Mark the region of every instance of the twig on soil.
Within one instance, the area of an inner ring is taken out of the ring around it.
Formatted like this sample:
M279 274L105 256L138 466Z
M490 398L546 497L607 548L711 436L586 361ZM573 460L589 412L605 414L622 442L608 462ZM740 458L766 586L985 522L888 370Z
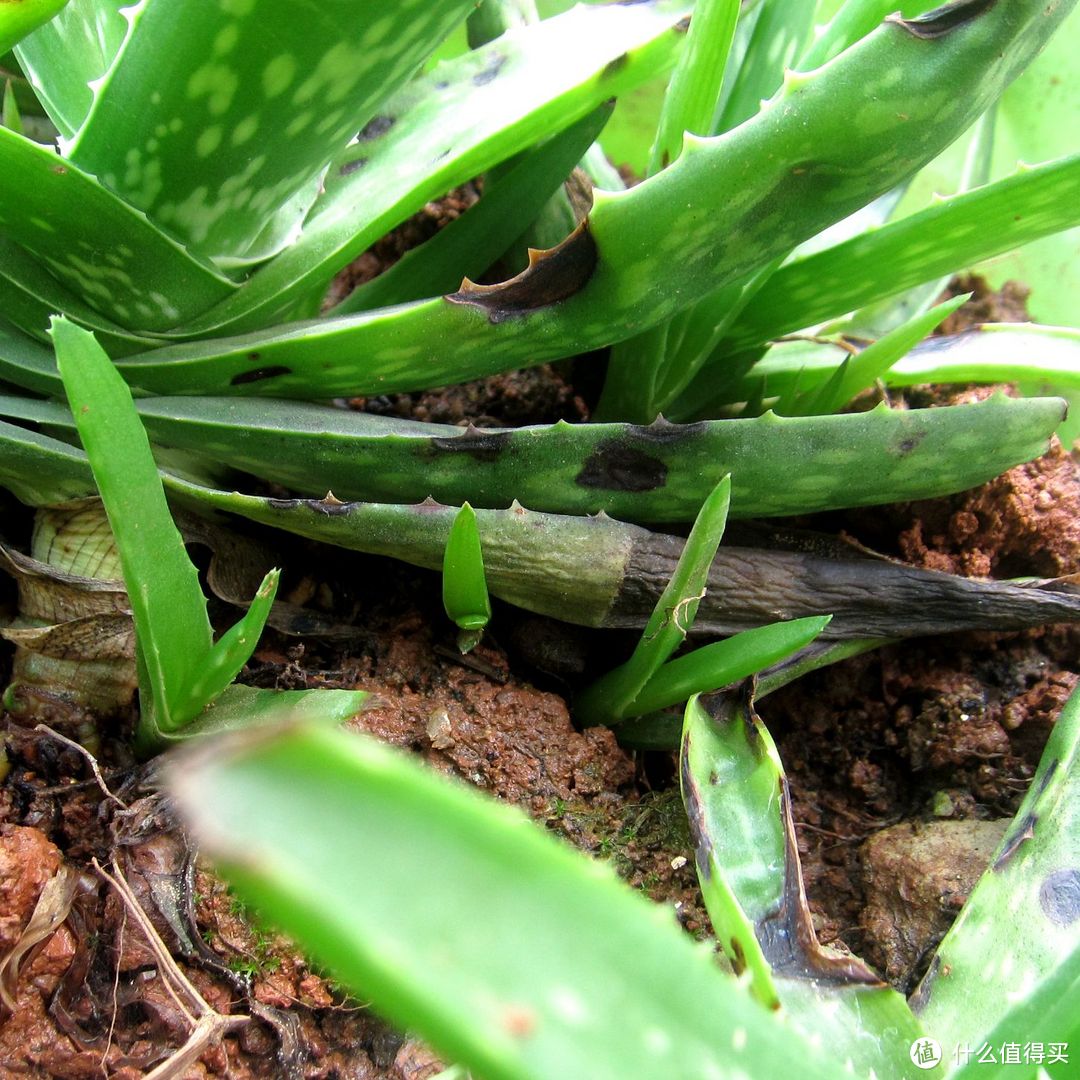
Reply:
M155 958L164 986L190 1024L191 1030L185 1043L168 1058L145 1075L145 1080L172 1080L179 1077L209 1047L217 1044L224 1035L250 1022L249 1016L225 1016L213 1009L178 966L129 885L115 860L112 864L112 873L106 870L94 859L92 864L96 872L117 891L126 908L141 930Z
M112 792L105 782L95 757L85 747L45 724L37 724L35 730L56 739L82 755L87 762L93 774L95 780L105 797L115 802L121 809L128 810L127 804Z

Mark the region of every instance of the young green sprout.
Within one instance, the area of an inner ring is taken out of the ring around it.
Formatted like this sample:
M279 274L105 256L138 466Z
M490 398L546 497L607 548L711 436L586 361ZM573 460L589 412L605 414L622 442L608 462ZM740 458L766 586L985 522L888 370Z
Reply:
M196 568L173 521L150 446L126 384L92 334L60 316L51 321L58 368L115 538L134 619L141 711L136 738L141 752L155 751L172 740L211 729L229 728L305 715L339 723L360 709L367 695L357 691L304 691L287 694L230 685L254 651L274 600L280 571L268 572L244 616L215 642Z
M448 617L459 627L458 646L461 653L466 654L478 644L491 617L491 608L484 568L482 549L475 511L467 501L457 513L449 531L443 561L443 603Z

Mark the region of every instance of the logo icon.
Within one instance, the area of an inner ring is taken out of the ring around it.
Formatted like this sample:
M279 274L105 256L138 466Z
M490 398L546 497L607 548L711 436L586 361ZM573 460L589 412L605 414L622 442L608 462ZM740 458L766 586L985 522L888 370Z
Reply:
M910 1059L917 1068L924 1070L932 1069L942 1061L942 1052L940 1044L933 1038L926 1037L915 1040L910 1046Z

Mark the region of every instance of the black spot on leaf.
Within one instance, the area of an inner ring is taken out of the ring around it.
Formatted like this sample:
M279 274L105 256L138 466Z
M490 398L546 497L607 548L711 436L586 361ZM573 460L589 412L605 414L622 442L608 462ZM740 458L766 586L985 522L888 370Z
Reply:
M369 159L365 157L360 157L344 163L340 166L339 173L342 176L346 176L358 171L367 165Z
M667 464L631 446L621 437L615 437L601 442L585 461L575 480L578 486L628 492L644 492L663 487L666 482Z
M372 118L359 133L357 137L358 141L369 141L377 138L388 132L395 122L395 118L384 115L379 115Z
M245 372L239 373L230 380L231 385L241 385L276 377L291 374L291 369L285 366L277 365L272 365Z
M441 451L466 454L479 461L491 461L500 456L507 448L512 440L510 432L499 432L485 431L470 425L461 436L437 437L431 439L431 445Z

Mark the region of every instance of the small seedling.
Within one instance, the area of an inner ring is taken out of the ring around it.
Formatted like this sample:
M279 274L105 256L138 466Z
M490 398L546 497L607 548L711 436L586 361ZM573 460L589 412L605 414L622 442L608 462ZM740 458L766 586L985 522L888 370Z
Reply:
M485 575L481 544L475 513L469 504L465 503L455 516L448 535L443 562L443 604L449 618L459 627L458 646L462 654L468 653L478 644L491 617L491 609Z

